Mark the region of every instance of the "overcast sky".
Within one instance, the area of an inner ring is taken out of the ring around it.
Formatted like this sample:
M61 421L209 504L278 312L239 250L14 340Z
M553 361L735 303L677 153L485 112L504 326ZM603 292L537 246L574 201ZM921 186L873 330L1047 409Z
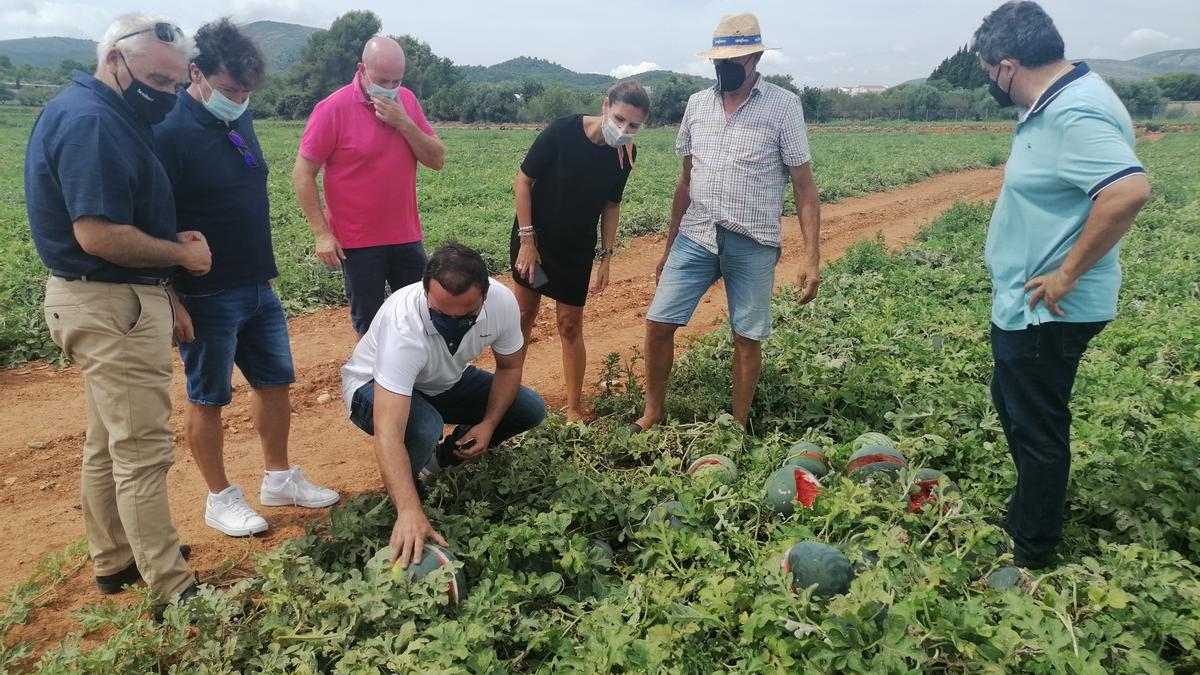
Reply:
M431 44L435 52L460 64L489 65L520 55L543 57L577 71L629 75L641 69L661 68L711 76L711 64L692 55L707 47L720 15L750 11L759 16L766 45L782 48L764 60L764 72L792 74L800 83L821 85L892 84L923 76L969 38L982 19L1000 0L844 0L840 1L772 0L653 0L555 1L509 0L364 3L347 0L213 0L196 4L151 0L136 4L120 0L61 1L0 0L0 39L36 36L64 36L98 39L113 16L135 9L166 14L189 31L224 13L242 22L267 19L325 27L339 14L352 9L370 9L381 17L386 34L409 33ZM1064 35L1069 56L1126 59L1165 49L1200 47L1200 0L1044 0L1043 4Z

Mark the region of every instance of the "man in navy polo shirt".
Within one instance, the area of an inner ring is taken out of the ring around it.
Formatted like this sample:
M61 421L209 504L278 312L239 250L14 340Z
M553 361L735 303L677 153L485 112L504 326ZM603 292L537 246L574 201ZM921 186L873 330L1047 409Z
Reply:
M288 387L295 380L284 310L269 281L277 276L271 241L266 164L247 109L251 92L264 82L266 63L261 51L226 18L201 27L196 34L197 55L189 67L191 86L178 94L179 104L155 130L158 154L174 188L176 216L180 227L202 232L212 248L213 270L203 278L179 274L174 281L177 339L185 368L188 403L184 431L198 468L208 487L204 522L229 536L245 536L268 530L268 524L246 501L240 486L229 482L223 464L222 408L231 402L233 368L236 364L253 389L252 418L263 449L265 469L259 492L262 506L326 507L339 501L338 492L309 483L298 466L289 466L288 441L291 412Z
M94 77L76 70L70 86L49 102L32 129L25 157L25 194L32 238L41 259L51 272L45 295L45 315L52 338L82 370L86 398L87 430L82 464L81 505L99 591L113 594L142 577L163 600L194 595L195 581L184 560L170 516L166 475L173 462L173 434L169 424L172 315L165 284L178 266L194 276L207 273L212 260L204 236L194 231L176 232L176 217L169 179L154 154L152 129L175 105L174 87L184 76L192 42L164 18L146 15L125 15L110 25L97 48L98 64Z
M1089 343L1116 314L1120 280L1119 243L1150 195L1150 186L1135 152L1134 128L1126 109L1106 83L1085 64L1065 61L1063 41L1051 19L1034 1L1006 3L986 17L972 44L991 83L991 93L1002 106L1018 105L1020 114L1001 192L988 231L985 257L993 285L991 340L994 360L992 394L1018 474L1003 526L1013 538L1015 564L1038 569L1050 565L1062 534L1070 461L1070 399L1079 362Z

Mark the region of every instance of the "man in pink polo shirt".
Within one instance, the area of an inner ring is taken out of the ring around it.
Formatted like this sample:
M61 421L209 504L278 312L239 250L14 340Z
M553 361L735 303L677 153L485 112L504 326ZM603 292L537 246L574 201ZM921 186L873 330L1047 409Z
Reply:
M428 123L413 92L401 86L406 66L405 53L398 43L388 37L375 37L367 42L353 81L319 102L308 119L292 176L298 202L314 232L317 256L331 269L342 267L353 327L361 338L385 299L385 283L393 292L421 279L426 260L416 201L417 162L437 171L444 165L445 148ZM326 209L322 209L315 179L323 167Z

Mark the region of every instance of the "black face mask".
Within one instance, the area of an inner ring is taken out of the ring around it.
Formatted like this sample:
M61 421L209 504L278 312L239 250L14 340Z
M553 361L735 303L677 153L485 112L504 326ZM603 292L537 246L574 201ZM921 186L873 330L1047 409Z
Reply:
M999 73L996 80L989 79L989 93L995 100L1001 108L1013 107L1015 103L1011 96L1012 80L1015 79L1015 72L1009 82L1009 91L1003 90L998 83Z
M446 340L448 349L452 355L456 352L462 340L478 320L478 314L467 315L460 317L452 317L430 307L429 310L431 319L439 334Z
M174 107L177 101L177 96L173 93L165 93L152 88L139 80L133 75L123 54L121 58L132 82L122 93L122 97L139 118L151 125L159 124Z
M736 90L744 84L746 77L744 66L734 61L725 59L727 60L718 60L715 64L716 77L719 90L723 92L731 92Z

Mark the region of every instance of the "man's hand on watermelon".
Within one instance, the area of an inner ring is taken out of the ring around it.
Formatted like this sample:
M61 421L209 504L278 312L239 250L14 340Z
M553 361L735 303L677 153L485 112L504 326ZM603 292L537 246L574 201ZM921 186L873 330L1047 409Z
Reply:
M404 569L411 563L419 563L422 557L425 540L430 539L444 547L448 547L446 540L432 527L422 509L418 506L400 511L394 524L389 542L392 549L392 565L398 564Z

